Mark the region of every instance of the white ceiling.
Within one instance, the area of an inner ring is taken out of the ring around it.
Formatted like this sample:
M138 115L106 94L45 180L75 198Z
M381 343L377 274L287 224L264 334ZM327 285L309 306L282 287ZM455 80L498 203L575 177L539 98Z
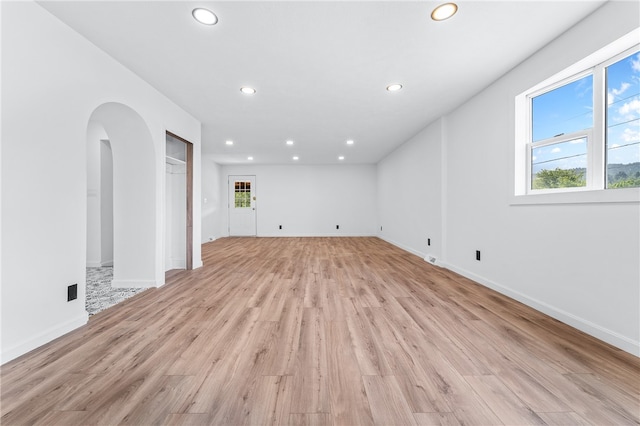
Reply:
M368 1L350 2L309 1L294 2L98 1L44 1L41 5L203 122L203 154L221 164L245 164L252 155L256 164L290 164L295 154L301 164L338 164L338 155L345 155L344 163L375 163L434 120L462 103L602 5L605 1L466 1L459 1L459 13L447 21L437 22L430 19L431 10L441 2ZM218 14L219 22L214 26L201 25L190 16L194 7L206 7ZM401 82L405 87L395 94L384 89L392 82ZM256 95L243 95L239 89L245 85L256 88ZM284 145L287 138L296 141L293 147ZM346 146L346 139L354 139L354 145ZM234 146L225 145L226 140L234 140Z

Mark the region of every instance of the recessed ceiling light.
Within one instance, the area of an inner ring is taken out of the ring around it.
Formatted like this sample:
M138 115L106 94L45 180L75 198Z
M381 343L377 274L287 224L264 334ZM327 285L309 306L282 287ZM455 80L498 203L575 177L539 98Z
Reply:
M346 158L344 156L340 156L339 155L338 160L343 160Z
M234 143L233 141L229 140L228 139L225 143L227 144L225 145L233 145Z
M445 20L453 16L458 10L458 6L454 3L446 3L437 7L433 10L431 14L431 18L436 21L440 21Z
M293 156L293 160L299 160L299 157L297 156Z
M352 140L348 140L346 141L347 145L353 145L354 143L354 141Z
M255 159L251 156L250 156L246 158L248 159L247 160L251 161L251 160Z
M201 8L197 8L192 11L193 17L199 22L206 25L215 25L218 21L217 16L211 11L207 9Z
M256 91L254 88L248 87L241 87L240 90L243 94L251 95L256 93Z
M287 146L288 144L289 146L294 145L294 141L292 140L287 140L286 142Z
M391 84L385 88L387 89L385 90L393 92L401 90L403 86L402 85L398 83L393 83L395 84Z

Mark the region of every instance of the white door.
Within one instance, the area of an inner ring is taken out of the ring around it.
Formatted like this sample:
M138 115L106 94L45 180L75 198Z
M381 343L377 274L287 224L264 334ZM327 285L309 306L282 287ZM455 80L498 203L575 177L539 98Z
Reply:
M256 236L256 213L255 176L229 176L229 236Z

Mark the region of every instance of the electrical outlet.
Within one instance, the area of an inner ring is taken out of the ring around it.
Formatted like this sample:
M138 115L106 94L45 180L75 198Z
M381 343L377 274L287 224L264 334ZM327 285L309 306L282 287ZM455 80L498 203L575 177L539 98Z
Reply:
M282 225L279 225L279 228L280 230L283 229Z
M384 230L383 229L382 225L380 228L380 231Z
M67 299L68 302L73 300L77 299L77 284L73 284L68 286Z
M479 261L481 260L481 254L480 250L476 250L476 260Z
M428 238L427 241L427 245L430 246L431 245L430 238Z
M339 225L336 225L336 229L339 229Z

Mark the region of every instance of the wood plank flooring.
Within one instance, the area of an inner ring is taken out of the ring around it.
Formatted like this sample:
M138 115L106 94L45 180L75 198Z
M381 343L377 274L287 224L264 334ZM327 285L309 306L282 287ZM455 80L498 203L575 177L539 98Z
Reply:
M567 424L624 425L640 423L640 360L451 272L436 267L377 238L225 238L203 245L204 268L172 274L164 287L147 291L92 317L88 325L1 367L1 424L6 425L36 424L51 425L167 424L173 425L422 425L454 424L483 425Z

